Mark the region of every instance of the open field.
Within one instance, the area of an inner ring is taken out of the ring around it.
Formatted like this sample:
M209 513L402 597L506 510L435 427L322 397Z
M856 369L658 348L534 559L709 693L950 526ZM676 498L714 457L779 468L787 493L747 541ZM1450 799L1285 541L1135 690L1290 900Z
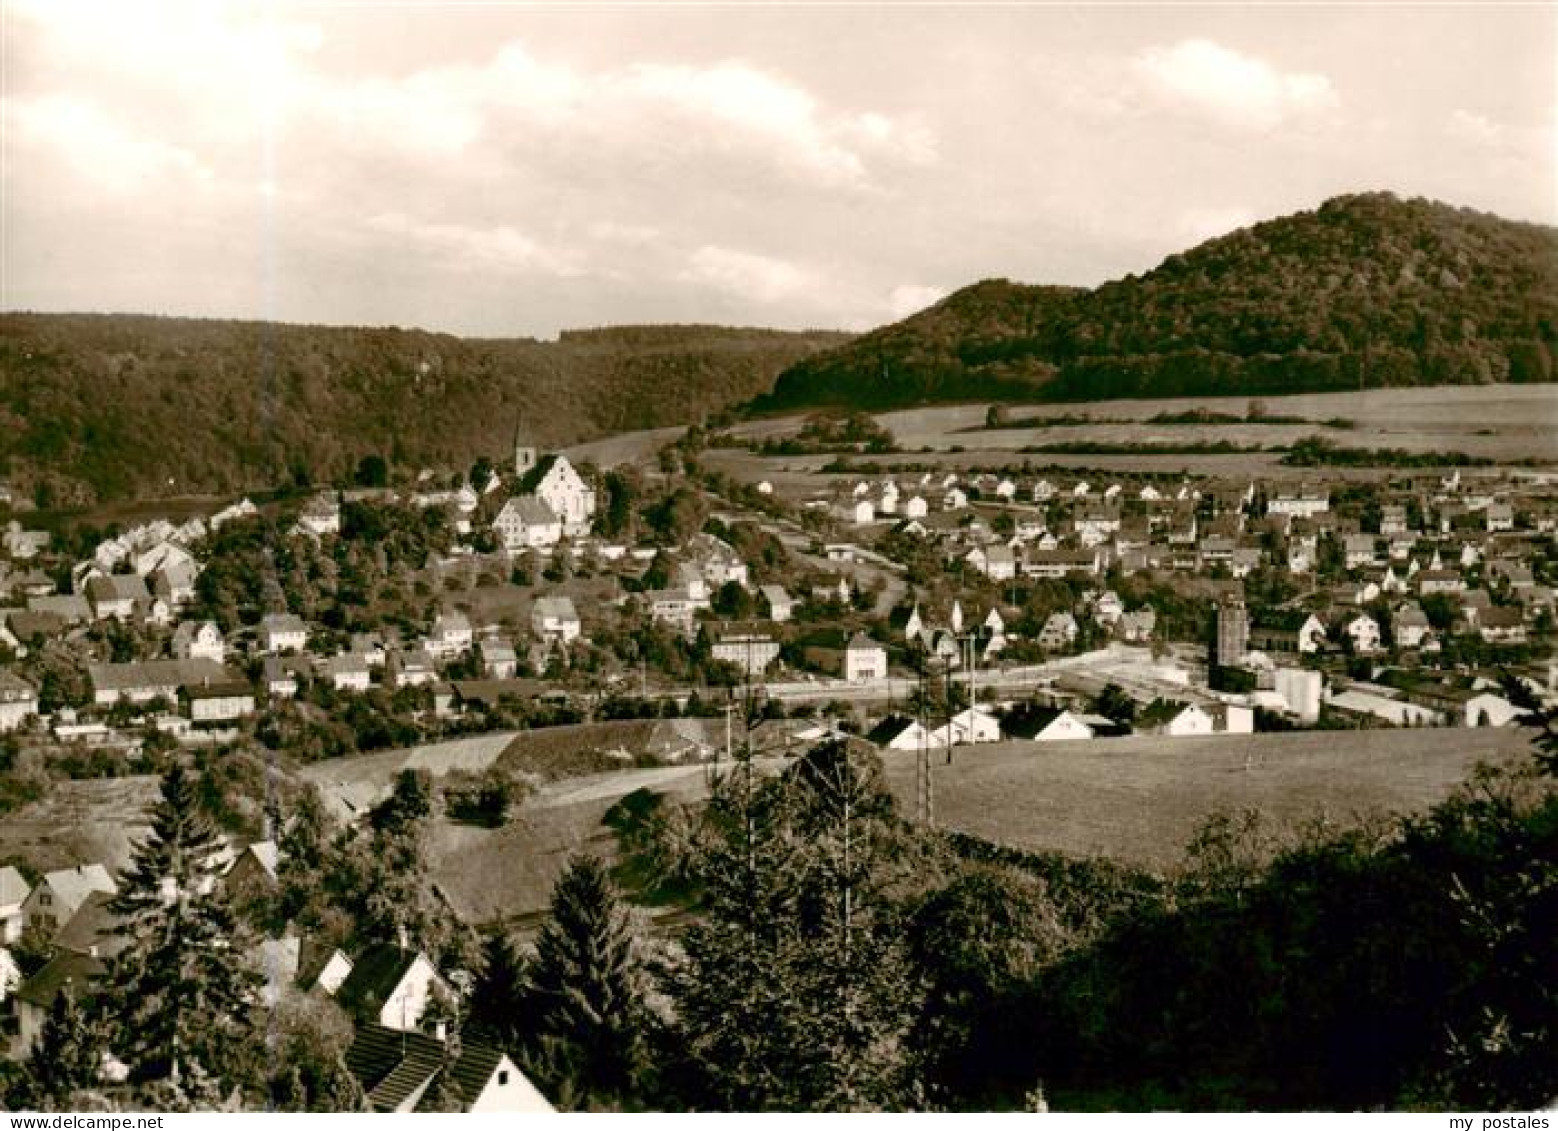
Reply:
M961 446L970 449L995 447L1011 450L1034 444L1087 440L1158 443L1228 440L1246 444L1283 445L1305 435L1322 434L1346 446L1399 448L1423 452L1455 451L1497 459L1528 458L1558 460L1558 385L1497 385L1400 388L1277 397L1186 398L1008 406L1011 416L1086 416L1143 423L966 432L983 424L987 405L916 409L883 414L877 418L893 432L902 448ZM1270 415L1300 416L1317 422L1340 416L1357 425L1342 431L1315 425L1146 425L1155 415L1201 409L1243 416L1252 399L1261 399Z
M894 467L902 464L958 470L1015 468L1027 463L1034 467L1098 470L1163 477L1198 475L1225 478L1259 477L1265 480L1315 478L1316 470L1281 466L1281 453L1083 455L1079 454L1024 454L1011 450L993 448L960 452L903 453L890 455L849 457L859 466ZM747 482L769 480L780 494L801 495L816 489L828 478L817 473L837 456L803 456L763 457L739 450L726 449L707 452L701 459L706 466ZM1375 479L1390 473L1386 469L1325 469L1328 479ZM1062 429L1074 433L1085 429Z
M148 814L159 793L159 781L154 775L132 777L59 782L47 798L0 818L0 859L22 859L38 871L48 871L90 862L102 862L114 871L128 862L132 845L148 831Z
M907 464L964 469L1016 467L1065 468L1160 476L1200 475L1228 479L1370 481L1403 474L1389 467L1289 467L1278 450L1199 454L1172 452L1107 454L1022 452L1025 447L1078 442L1171 446L1228 442L1246 446L1285 447L1308 436L1322 436L1341 447L1455 453L1495 459L1558 461L1558 385L1502 385L1397 389L1262 398L1268 415L1302 416L1314 424L1147 424L1150 417L1199 409L1243 417L1253 398L1189 398L1007 406L1012 417L1091 417L1100 423L984 430L987 404L927 407L877 414L876 419L893 432L903 453L850 457L859 464L886 466ZM751 483L767 478L781 494L798 497L817 489L819 470L837 458L833 455L760 456L737 449L716 449L704 454L706 465ZM731 430L738 434L764 439L794 432L803 415L746 422ZM1319 422L1332 418L1351 420L1354 428L1330 428Z
M679 437L685 429L681 427L664 427L654 429L624 433L577 445L564 449L569 458L577 462L592 462L604 469L618 465L651 458L659 448Z
M1279 827L1298 827L1319 816L1344 824L1370 813L1417 811L1443 799L1481 761L1497 762L1529 748L1530 731L1509 729L1386 730L1363 732L1311 732L1167 739L1148 737L1045 744L1013 743L957 748L950 768L935 759L936 823L1018 848L1081 855L1105 855L1154 869L1172 867L1202 819L1220 809L1257 808ZM888 758L888 780L904 811L912 813L915 800L915 753L902 753Z
M531 796L509 823L500 829L485 829L439 822L431 845L432 879L459 914L468 922L482 924L500 921L519 928L538 926L548 904L552 887L573 855L588 852L612 864L618 856L616 834L602 822L606 814L622 796L644 787L690 801L705 794L707 770L702 765L631 770L556 783Z
M397 774L404 769L426 769L436 776L456 769L478 773L495 762L515 738L517 731L504 731L420 746L328 760L305 765L298 775L317 786L328 806L340 817L362 811L387 795Z
M1497 762L1527 750L1529 732L1503 729L1299 733L1190 739L1139 738L1051 744L1012 743L956 749L953 766L936 763L937 824L1019 848L1080 856L1103 855L1159 870L1173 867L1199 823L1218 809L1260 808L1276 828L1297 828L1321 815L1341 825L1370 814L1421 810L1448 795L1480 761ZM456 909L471 921L533 924L545 907L551 887L573 853L586 850L613 861L618 844L601 820L618 798L642 788L693 801L706 793L707 767L689 765L627 770L552 783L527 800L508 825L495 831L442 824L434 842L434 878ZM914 814L916 754L895 752L886 756L887 779L904 813Z
M1110 454L1021 453L1023 447L1075 442L1164 445L1230 442L1246 446L1285 447L1307 436L1320 435L1344 447L1397 448L1415 452L1453 452L1499 460L1532 459L1558 461L1558 385L1499 385L1387 389L1280 397L1174 398L1006 406L1012 418L1089 417L1100 423L983 430L988 404L925 407L877 414L875 418L893 433L905 454L862 458L873 463L917 462L968 467L1000 467L1030 461L1036 466L1091 468L1165 475L1189 471L1213 476L1314 477L1321 470L1283 467L1279 451L1200 455L1178 453ZM707 463L743 478L770 477L778 488L790 477L804 477L832 460L832 456L757 457L744 452L726 450L708 453ZM1301 416L1313 424L1148 424L1151 417L1197 409L1243 417L1253 399L1263 400L1268 415ZM795 431L804 415L749 421L731 430L737 434L766 439ZM1365 479L1393 473L1387 469L1325 468L1322 473L1332 479ZM1330 428L1321 422L1335 417L1350 420L1355 428Z

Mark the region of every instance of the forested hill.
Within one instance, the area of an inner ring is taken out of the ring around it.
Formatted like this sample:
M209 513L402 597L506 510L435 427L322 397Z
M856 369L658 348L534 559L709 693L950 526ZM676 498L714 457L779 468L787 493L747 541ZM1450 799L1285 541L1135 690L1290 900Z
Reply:
M1260 223L1170 257L1154 270L1084 291L987 281L962 290L925 312L794 365L752 408L765 411L827 405L873 408L965 399L1093 399L1152 396L1273 394L1396 385L1551 380L1558 346L1558 231L1424 200L1369 194L1334 198L1315 210Z
M464 339L414 330L339 328L133 316L128 315L0 314L0 478L19 492L59 506L160 494L237 491L337 478L369 453L405 470L430 465L468 467L477 455L498 456L510 449L517 419L544 445L562 445L625 430L686 423L745 401L770 386L783 368L848 337L826 332L795 333L696 326L625 327L569 332L556 341Z

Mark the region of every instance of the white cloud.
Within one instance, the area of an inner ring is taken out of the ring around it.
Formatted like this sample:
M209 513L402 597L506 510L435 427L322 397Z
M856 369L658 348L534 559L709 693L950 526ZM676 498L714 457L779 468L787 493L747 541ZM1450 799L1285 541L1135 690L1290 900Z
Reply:
M491 267L496 269L564 278L579 277L585 270L582 257L575 251L545 247L536 240L508 225L482 229L459 224L420 221L398 213L379 213L365 218L363 225L368 231L405 241L454 267L465 265Z
M1166 101L1204 113L1225 124L1257 130L1268 130L1291 120L1335 109L1341 101L1328 76L1314 72L1283 72L1265 60L1227 48L1209 39L1186 39L1168 47L1152 47L1137 56L1134 66L1149 92Z
M931 306L945 298L948 292L942 288L931 286L912 284L902 284L893 288L887 297L886 310L891 319L895 321L900 320Z
M142 191L155 183L173 181L189 183L209 182L213 174L190 150L133 132L93 103L66 96L53 95L34 98L9 98L1 107L9 146L50 152L73 168L76 175L113 196ZM36 175L37 166L19 164L20 176Z
M815 283L814 273L782 259L714 245L704 245L690 255L678 276L681 280L710 286L739 295L748 300L763 304L772 304L794 296Z
M1250 225L1259 218L1251 209L1240 207L1221 208L1193 208L1180 213L1176 227L1178 235L1189 245L1197 244Z
M1452 140L1470 145L1493 157L1516 162L1527 162L1551 169L1558 160L1558 132L1551 123L1545 127L1509 124L1465 109L1455 109L1444 128Z

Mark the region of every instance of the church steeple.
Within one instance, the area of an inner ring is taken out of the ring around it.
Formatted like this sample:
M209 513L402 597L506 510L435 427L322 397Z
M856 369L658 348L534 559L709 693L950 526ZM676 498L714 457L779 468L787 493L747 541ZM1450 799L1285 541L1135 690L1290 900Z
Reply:
M538 463L538 450L524 429L522 423L516 418L514 445L515 476L522 477Z

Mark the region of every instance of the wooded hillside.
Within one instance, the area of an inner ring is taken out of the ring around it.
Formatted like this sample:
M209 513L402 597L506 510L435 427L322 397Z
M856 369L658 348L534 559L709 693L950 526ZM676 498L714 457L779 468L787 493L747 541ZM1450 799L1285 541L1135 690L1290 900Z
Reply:
M381 455L401 470L433 465L467 467L477 455L506 453L519 420L542 445L564 445L623 430L687 423L736 404L769 387L783 367L846 339L844 335L690 326L632 327L570 332L557 341L464 339L416 330L322 327L127 315L0 314L0 474L20 495L58 506L153 495L239 491L340 477L367 454Z
M1370 194L1335 198L1318 209L1257 224L1170 257L1152 271L1081 291L991 280L963 289L927 311L793 366L754 407L760 411L831 405L875 409L938 401L981 399L1083 400L1148 396L1277 394L1405 385L1552 381L1558 342L1558 231L1429 201Z

